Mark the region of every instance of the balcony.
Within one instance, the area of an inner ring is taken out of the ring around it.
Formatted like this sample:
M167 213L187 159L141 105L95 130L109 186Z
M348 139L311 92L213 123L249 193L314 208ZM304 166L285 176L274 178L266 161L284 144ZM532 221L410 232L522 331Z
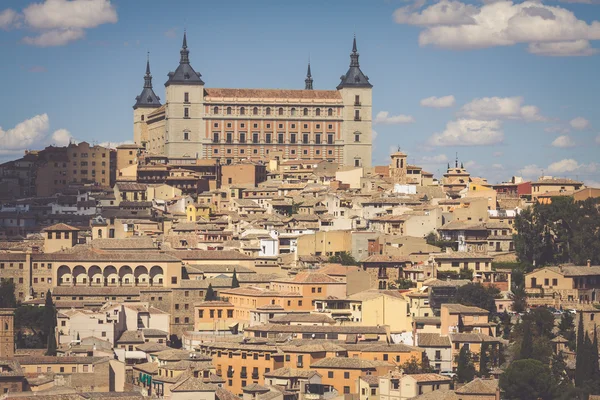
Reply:
M227 373L227 377L229 378L233 378L234 374L234 371L232 370L228 370Z
M355 116L354 119L354 121L360 121L363 119L359 116Z
M355 101L354 104L354 106L361 106L361 102L359 101Z
M256 380L259 379L259 375L258 372L253 372L251 376L253 380L254 379Z
M240 378L245 379L247 378L247 372L243 371L240 374Z

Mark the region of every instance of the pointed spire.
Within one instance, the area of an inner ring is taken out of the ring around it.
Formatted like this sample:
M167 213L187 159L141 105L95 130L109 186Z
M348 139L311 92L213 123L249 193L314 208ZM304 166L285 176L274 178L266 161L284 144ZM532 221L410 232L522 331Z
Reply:
M182 48L180 52L181 57L180 58L180 64L189 64L189 50L187 50L187 41L186 32L184 29L184 34L183 39Z
M307 71L307 75L305 81L305 90L313 90L313 81L311 73L310 61L309 60Z
M350 56L351 60L350 67L359 67L359 54L357 51L356 37L354 34L353 43L352 52Z
M146 73L144 77L144 88L152 88L152 76L150 72L149 57L149 53L148 51L147 58Z

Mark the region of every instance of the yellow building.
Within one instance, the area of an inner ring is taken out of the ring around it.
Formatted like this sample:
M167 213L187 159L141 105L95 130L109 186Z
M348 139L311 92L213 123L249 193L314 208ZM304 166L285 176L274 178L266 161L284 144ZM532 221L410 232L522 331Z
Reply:
M52 253L72 248L78 241L78 237L79 229L63 223L59 223L43 229L44 236L44 253Z
M532 183L532 199L535 200L541 195L547 195L553 193L558 196L563 195L566 193L572 194L584 186L582 182L564 178L556 178L549 176L545 176Z
M186 209L186 216L188 222L193 222L197 221L201 219L209 220L211 212L211 206L208 204L195 203L193 204L189 204Z
M351 252L352 248L352 231L320 231L313 234L303 235L298 238L297 251L298 256L306 256L310 255L325 256L330 256L346 252Z
M170 72L166 84L166 102L162 106L152 87L152 77L147 63L144 87L134 106L134 142L151 152L169 157L183 157L220 160L222 164L230 164L244 159L267 160L271 158L325 160L356 167L371 167L372 130L372 86L360 68L356 40L354 41L348 70L335 90L313 90L313 82L309 65L304 90L240 89L207 88L199 73L194 70L190 63L186 34L184 33L179 65L174 72Z

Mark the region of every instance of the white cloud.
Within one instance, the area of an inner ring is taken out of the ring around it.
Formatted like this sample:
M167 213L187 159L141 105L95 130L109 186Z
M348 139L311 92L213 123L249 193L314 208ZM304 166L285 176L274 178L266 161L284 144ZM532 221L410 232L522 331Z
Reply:
M374 130L372 130L372 141L374 141L378 136L378 132Z
M491 97L477 98L466 104L461 109L460 114L475 119L521 119L527 121L542 121L546 118L541 116L538 107L530 105L523 105L524 97L516 96L503 98L499 97Z
M36 148L40 148L50 144L63 145L67 137L71 137L68 131L60 129L49 135L49 118L47 114L40 114L17 124L14 128L9 129L5 131L0 127L0 143L2 143L2 149L7 152L21 152L26 149Z
M464 163L464 166L466 169L470 168L474 168L478 167L478 163L475 161L471 160Z
M23 38L23 42L27 44L42 47L62 46L67 44L70 42L78 40L85 36L85 31L81 29L66 29L62 30L52 30L44 32L34 37L27 36Z
M590 128L590 121L582 117L576 117L570 121L570 126L575 129L580 130L584 130Z
M600 134L596 137L596 140L595 138L596 143L600 145Z
M541 168L535 164L531 164L523 167L519 172L523 177L530 178L537 178L541 176L542 172L542 168Z
M493 153L494 158L495 157L499 157L503 156L504 153L501 151L497 151Z
M557 125L553 125L555 126L551 126L544 128L544 131L550 133L557 133L568 134L570 133L570 129L563 126Z
M421 158L421 162L427 164L439 164L448 162L448 157L444 154L438 154L440 155L430 156L424 156Z
M424 107L441 108L445 108L452 107L455 103L455 98L452 94L447 96L439 97L433 96L420 100L420 105Z
M22 41L27 44L42 47L61 46L85 37L86 29L94 28L107 23L116 23L118 19L116 9L109 0L45 0L44 2L31 4L24 9L21 14L12 17L12 25L22 17L27 28L36 32L35 36L25 36ZM7 9L0 14L0 27L2 26L3 16Z
M104 142L98 143L98 146L100 146L114 149L119 146L121 145L128 144L132 144L135 142L131 141L113 142L109 142L108 141Z
M4 30L8 30L17 27L19 20L19 16L17 12L11 9L6 9L0 12L0 29Z
M500 170L503 170L504 168L505 167L501 164L497 163L496 164L492 164L492 168Z
M414 123L415 121L414 117L407 115L402 114L394 116L390 115L388 111L380 111L376 116L374 123L379 124L395 124Z
M458 1L442 0L426 7L424 2L415 10L415 6L408 6L397 9L394 13L395 21L400 24L416 25L423 28L419 36L419 42L421 46L431 45L448 49L475 49L502 46L510 46L520 43L529 44L528 50L533 54L559 56L590 55L596 51L589 46L589 40L600 40L600 22L593 20L590 24L577 18L573 12L559 6L552 6L536 1L525 1L519 4L504 0L492 2L484 2L480 5L470 5Z
M59 129L52 134L52 143L58 146L65 146L69 144L73 138L72 137L69 131L65 129Z
M553 163L548 166L547 171L552 174L569 173L592 173L597 171L600 165L596 163L580 163L573 159L564 159Z
M459 119L456 121L451 121L447 123L446 128L442 133L436 133L429 139L429 143L434 146L481 146L501 143L504 138L504 134L501 128L501 124L499 120L486 121L471 119Z
M562 148L574 147L575 146L575 142L569 136L565 135L556 138L551 144L553 147Z
M528 47L528 51L533 54L558 57L569 56L589 56L597 53L599 49L593 48L588 40L575 40L573 41L538 43L530 43Z

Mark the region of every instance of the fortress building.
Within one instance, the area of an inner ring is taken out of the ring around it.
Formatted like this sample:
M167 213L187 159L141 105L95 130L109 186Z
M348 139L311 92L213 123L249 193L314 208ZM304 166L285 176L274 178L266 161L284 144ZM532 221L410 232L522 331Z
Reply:
M147 64L143 89L134 106L134 141L150 153L175 158L217 159L223 164L230 164L244 159L257 160L282 159L326 160L348 166L371 167L372 137L372 87L367 76L361 71L355 37L350 58L350 65L335 90L313 90L313 81L309 62L304 90L207 88L200 74L190 64L186 34L184 34L179 64L175 71L169 73L165 88L165 105L153 91L149 60Z

